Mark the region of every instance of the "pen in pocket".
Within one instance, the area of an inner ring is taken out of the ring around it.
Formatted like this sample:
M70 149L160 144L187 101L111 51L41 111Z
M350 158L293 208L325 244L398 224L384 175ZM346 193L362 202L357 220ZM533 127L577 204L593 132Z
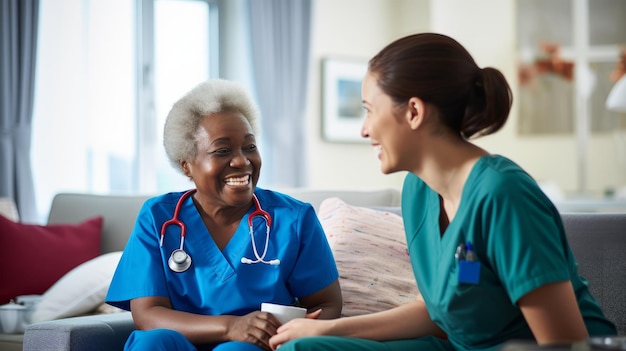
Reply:
M465 259L469 261L473 261L475 257L474 258L474 253L471 242L468 241L465 245L466 254L465 255Z
M465 246L462 242L461 244L459 244L456 250L455 257L456 260L458 261L465 260L466 252Z

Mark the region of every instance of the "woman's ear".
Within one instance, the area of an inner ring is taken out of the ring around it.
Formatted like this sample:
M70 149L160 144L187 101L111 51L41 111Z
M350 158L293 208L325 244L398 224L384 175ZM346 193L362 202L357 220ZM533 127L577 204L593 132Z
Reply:
M185 159L184 161L180 161L180 166L183 172L187 177L191 179L191 174L189 170L188 163Z
M408 102L408 107L406 113L406 119L412 129L415 130L419 128L419 126L423 124L426 110L426 106L424 102L420 99L416 97L411 97Z

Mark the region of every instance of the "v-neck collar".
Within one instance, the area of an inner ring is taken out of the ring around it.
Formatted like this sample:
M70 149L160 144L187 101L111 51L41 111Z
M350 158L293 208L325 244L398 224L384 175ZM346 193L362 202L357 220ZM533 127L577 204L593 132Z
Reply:
M467 211L465 204L467 203L475 183L483 169L486 158L493 156L491 155L486 155L479 158L472 167L463 187L460 200L459 205L454 217L449 222L445 230L442 232L439 218L442 215L443 207L438 193L431 189L431 196L429 200L430 204L430 210L432 214L436 215L437 221L436 223L437 227L437 231L440 235L441 242L445 239L446 233L457 230L458 223L462 223Z
M180 218L184 218L188 228L195 228L186 232L185 243L185 247L189 252L196 264L208 267L223 281L227 279L236 273L235 267L240 261L245 249L250 243L249 233L247 224L248 218L253 209L249 209L247 213L243 216L237 228L223 250L220 250L217 244L208 230L201 217L191 198L187 198L181 210Z

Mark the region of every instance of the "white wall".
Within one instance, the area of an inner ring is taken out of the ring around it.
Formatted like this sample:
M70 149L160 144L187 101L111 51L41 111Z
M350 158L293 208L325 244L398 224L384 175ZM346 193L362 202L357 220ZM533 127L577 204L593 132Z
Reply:
M383 175L380 171L380 164L372 147L367 143L328 143L321 138L321 61L324 57L358 59L365 62L393 39L415 32L428 30L428 0L315 0L314 5L314 13L310 83L308 94L308 126L309 134L307 158L309 162L308 170L310 187L332 189L358 189L401 188L404 174Z
M329 143L321 139L320 60L324 57L346 57L367 60L392 40L410 33L425 31L441 32L457 39L469 50L480 66L492 66L498 68L504 73L516 94L516 61L515 4L514 0L322 0L315 0L314 8L311 82L309 88L308 127L310 131L308 144L309 174L309 185L314 188L332 188L365 189L388 187L400 188L404 174L384 175L379 172L379 164L369 144L345 144ZM504 129L494 135L480 138L475 142L493 153L502 154L516 161L538 180L555 182L567 194L577 193L579 182L579 164L576 136L538 137L521 136L516 132L517 118L517 108L514 101L512 114ZM594 135L589 142L589 155L587 163L587 187L592 195L600 195L606 188L626 185L626 177L620 168L614 135Z

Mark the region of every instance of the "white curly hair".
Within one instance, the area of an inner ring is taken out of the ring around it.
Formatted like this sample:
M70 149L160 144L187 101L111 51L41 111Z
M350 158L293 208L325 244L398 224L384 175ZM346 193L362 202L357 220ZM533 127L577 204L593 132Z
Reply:
M193 159L197 153L197 142L195 136L201 120L208 115L226 111L238 111L248 120L255 134L257 134L256 122L259 112L258 108L243 87L232 81L220 79L214 79L199 84L175 103L167 116L164 127L163 144L168 158L172 166L182 173L183 172L180 165L181 161Z

